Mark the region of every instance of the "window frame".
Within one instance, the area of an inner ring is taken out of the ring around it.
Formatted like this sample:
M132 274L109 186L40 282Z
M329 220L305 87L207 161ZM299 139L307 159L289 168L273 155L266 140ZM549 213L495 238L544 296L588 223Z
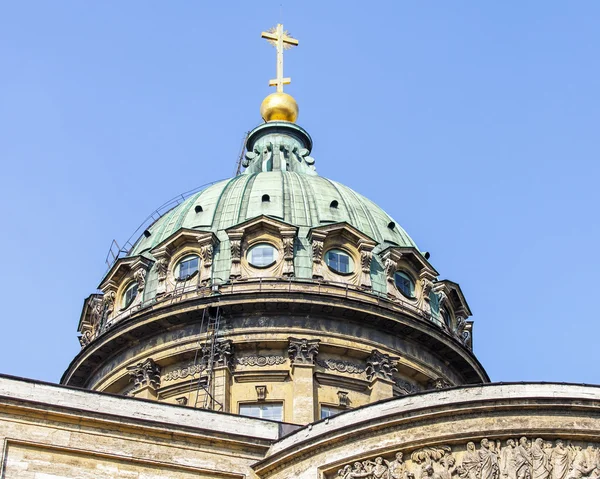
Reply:
M139 293L139 283L136 281L130 281L126 286L123 291L121 295L121 309L124 310L128 309L133 304ZM131 299L127 302L127 295L130 291L134 289L135 287L135 293Z
M403 270L399 270L394 273L394 284L397 290L405 297L409 299L416 299L416 284L412 276L407 271ZM412 295L406 294L398 285L396 276L406 277L404 278L411 282Z
M273 421L282 422L284 421L284 402L275 400L273 401L256 401L242 402L238 403L238 414L241 416ZM280 419L276 419L264 417L262 415L258 416L254 416L242 413L242 408L245 407L253 407L251 406L257 407L262 411L261 407L275 406L279 406L281 414Z
M195 253L192 253L185 255L180 259L179 259L175 265L173 272L176 281L186 281L198 274L200 267L200 263L201 263L199 255ZM195 271L185 276L181 276L181 267L182 263L192 260L190 259L195 258L197 261L197 267Z
M349 408L345 408L338 405L326 404L320 404L319 413L319 419L321 420L329 418L336 416L345 411L349 410ZM333 409L337 410L336 414L331 414L327 416L323 416L323 412L324 408Z
M355 261L352 255L347 251L341 248L334 247L327 250L324 255L325 263L330 270L335 273L343 276L347 276L353 274L355 270ZM348 266L350 271L346 272L339 271L329 264L329 254L333 252L342 253L348 257L349 261Z
M265 269L270 267L274 265L279 261L280 257L280 252L278 248L269 242L263 241L259 241L249 247L247 251L245 256L247 262L251 267L259 269ZM252 262L252 253L255 249L265 246L272 248L273 253L273 259L270 263L263 265L257 265Z

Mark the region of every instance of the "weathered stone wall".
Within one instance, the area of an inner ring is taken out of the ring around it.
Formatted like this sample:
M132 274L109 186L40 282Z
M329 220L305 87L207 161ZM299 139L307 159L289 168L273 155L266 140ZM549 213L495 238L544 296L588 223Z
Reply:
M264 455L269 445L281 435L286 427L272 422L102 394L0 376L0 442L4 444L0 477L8 479L110 479L114 478L141 479L236 478L255 477L250 466Z
M600 477L600 466L597 448L600 444L600 387L551 384L529 384L491 385L466 387L414 395L383 402L345 413L302 429L274 444L265 459L254 467L261 478L278 479L288 478L391 479L577 479ZM557 455L561 453L559 439L570 453L565 471L554 465L555 477L548 469L551 464L560 464ZM532 463L518 468L517 452ZM402 465L393 464L399 451L403 456ZM474 442L474 454L466 450L468 442ZM513 440L518 448L521 441L522 450L511 451ZM400 472L394 477L389 471L395 468Z

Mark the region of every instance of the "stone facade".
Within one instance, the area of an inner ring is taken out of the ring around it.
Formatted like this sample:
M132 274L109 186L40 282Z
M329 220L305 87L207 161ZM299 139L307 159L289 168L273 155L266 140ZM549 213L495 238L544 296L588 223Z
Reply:
M1 477L8 479L92 479L274 478L346 479L364 477L369 479L424 478L488 479L493 478L591 479L600 476L598 449L600 445L600 387L557 384L527 384L475 386L416 394L353 410L306 427L75 389L8 377L0 377L0 440L3 445Z

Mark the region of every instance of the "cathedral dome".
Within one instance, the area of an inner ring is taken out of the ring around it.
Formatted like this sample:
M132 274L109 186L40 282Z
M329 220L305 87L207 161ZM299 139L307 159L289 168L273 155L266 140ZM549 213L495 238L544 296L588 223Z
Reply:
M79 326L82 349L63 376L63 383L105 391L173 402L185 399L203 407L242 412L249 382L264 392L268 388L286 403L284 416L299 422L309 422L335 404L362 404L433 387L489 381L486 373L473 355L469 307L457 283L442 279L405 231L382 208L350 188L318 175L311 155L312 139L303 128L289 121L269 121L249 132L243 162L244 172L228 180L219 181L189 196L150 225L125 255L117 258L99 285L100 292L86 299ZM301 383L299 365L309 366L319 381L319 393L310 388L298 397L324 403L320 414L315 407L295 409L292 399ZM228 371L217 387L218 368ZM298 376L298 386L285 385L293 375Z

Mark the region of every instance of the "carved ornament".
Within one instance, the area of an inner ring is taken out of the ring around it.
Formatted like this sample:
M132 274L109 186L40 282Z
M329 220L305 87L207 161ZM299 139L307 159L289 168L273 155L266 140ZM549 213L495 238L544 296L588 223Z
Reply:
M161 378L160 379L161 367L155 363L153 359L149 358L133 366L128 367L127 369L130 375L130 379L132 379L136 388L147 386L157 390L160 386Z
M556 479L595 479L600 477L600 450L597 443L585 444L556 439L552 440L539 438L532 440L526 437L507 439L503 446L502 441L485 438L479 442L479 447L473 442L468 442L460 451L453 451L451 447L446 445L422 448L412 452L409 459L405 461L403 451L398 451L391 457L380 456L346 465L339 469L336 475L329 476L338 479L364 478L369 479Z
M277 365L284 364L287 360L285 357L277 355L257 355L251 356L236 357L236 363L245 366L260 366L258 367Z
M318 353L320 340L316 339L310 340L303 338L301 339L290 337L289 340L288 354L292 364L314 364Z
M367 359L367 366L366 368L367 380L372 381L373 379L380 378L388 380L393 380L393 373L397 371L396 366L399 358L390 356L389 354L384 354L374 349L371 354Z
M340 372L344 372L352 374L360 374L365 372L366 367L355 363L343 360L333 359L329 359L321 360L319 358L316 362L318 365L324 368Z

